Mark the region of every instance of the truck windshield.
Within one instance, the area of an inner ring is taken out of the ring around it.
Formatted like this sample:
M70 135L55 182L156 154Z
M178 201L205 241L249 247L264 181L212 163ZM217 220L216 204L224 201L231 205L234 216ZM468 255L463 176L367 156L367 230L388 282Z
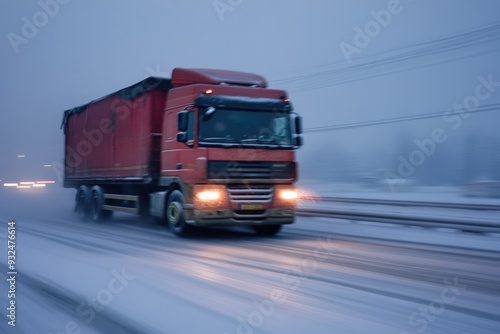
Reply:
M200 110L199 135L199 143L206 146L210 145L235 146L252 146L281 147L292 147L292 135L290 125L290 114L285 112L269 111L245 110L221 109L206 108Z

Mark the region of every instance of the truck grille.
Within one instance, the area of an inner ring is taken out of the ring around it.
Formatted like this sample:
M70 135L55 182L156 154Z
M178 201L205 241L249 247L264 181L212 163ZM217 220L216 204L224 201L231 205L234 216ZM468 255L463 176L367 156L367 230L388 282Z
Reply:
M272 186L264 185L238 185L230 184L227 188L231 202L238 203L268 203L272 201L274 192Z
M295 179L295 166L294 162L261 162L257 161L252 162L244 161L208 161L208 178L214 180L250 179L281 179L290 180Z

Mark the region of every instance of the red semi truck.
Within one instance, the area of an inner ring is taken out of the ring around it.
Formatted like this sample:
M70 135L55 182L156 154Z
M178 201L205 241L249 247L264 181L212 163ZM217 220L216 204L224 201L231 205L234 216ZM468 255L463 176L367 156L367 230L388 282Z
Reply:
M170 79L152 77L87 104L65 111L62 125L65 135L65 154L64 187L77 189L75 210L81 219L99 221L110 217L113 211L152 216L167 223L174 234L183 236L195 226L231 225L252 226L259 235L275 235L283 224L293 223L297 195L294 186L298 176L294 150L302 145L301 119L293 110L286 91L267 88L267 81L259 75L225 70L191 69L175 68Z

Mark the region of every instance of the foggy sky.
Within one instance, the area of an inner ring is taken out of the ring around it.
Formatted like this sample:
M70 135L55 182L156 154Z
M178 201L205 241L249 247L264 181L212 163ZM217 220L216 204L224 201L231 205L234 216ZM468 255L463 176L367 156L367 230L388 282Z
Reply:
M363 29L367 23L374 20L373 11L387 10L392 1L359 1L210 0L170 1L153 0L131 1L65 0L34 34L15 48L11 42L12 33L23 37L23 26L37 18L43 19L41 3L53 3L51 0L35 1L2 1L0 8L1 61L0 180L20 172L16 154L28 154L30 167L63 160L63 133L59 128L64 110L83 104L136 82L150 75L169 77L174 67L197 67L227 69L253 72L266 76L272 87L288 89L296 110L303 116L305 128L374 120L433 112L445 111L475 92L479 77L491 75L495 81L500 81L500 40L416 59L398 65L373 68L371 78L329 85L338 78L333 75L316 82L313 74L361 64L387 52L399 52L402 48L449 37L500 22L500 2L464 0L400 0L399 13L393 14L389 23L347 62L340 47L342 42L354 45L355 27ZM397 165L396 157L411 152L414 139L428 138L434 128L448 126L439 118L355 129L305 134L305 145L299 152L299 161L303 167L312 170L319 164L318 157L340 152L361 170L373 170ZM500 155L498 127L500 119L498 110L471 115L457 131L448 130L449 140L438 149L451 156L465 154L460 148L474 133L492 137L484 145L484 155ZM500 87L483 103L492 104L500 102ZM286 81L297 76L304 79ZM340 161L348 167L350 161Z

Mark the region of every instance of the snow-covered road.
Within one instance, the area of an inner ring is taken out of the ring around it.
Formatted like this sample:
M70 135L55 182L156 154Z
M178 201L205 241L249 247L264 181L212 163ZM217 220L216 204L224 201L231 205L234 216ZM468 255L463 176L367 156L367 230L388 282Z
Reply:
M500 238L496 236L400 226L349 222L324 218L299 218L296 224L286 227L277 238L262 238L245 229L203 229L187 240L174 237L166 228L152 221L126 215L117 215L112 221L100 224L78 222L71 212L71 196L52 198L26 194L7 195L3 192L0 216L0 275L2 283L0 290L1 331L7 333L312 333L500 333L499 309L500 301ZM8 326L7 309L7 224L8 219L16 219L17 238L16 327Z

